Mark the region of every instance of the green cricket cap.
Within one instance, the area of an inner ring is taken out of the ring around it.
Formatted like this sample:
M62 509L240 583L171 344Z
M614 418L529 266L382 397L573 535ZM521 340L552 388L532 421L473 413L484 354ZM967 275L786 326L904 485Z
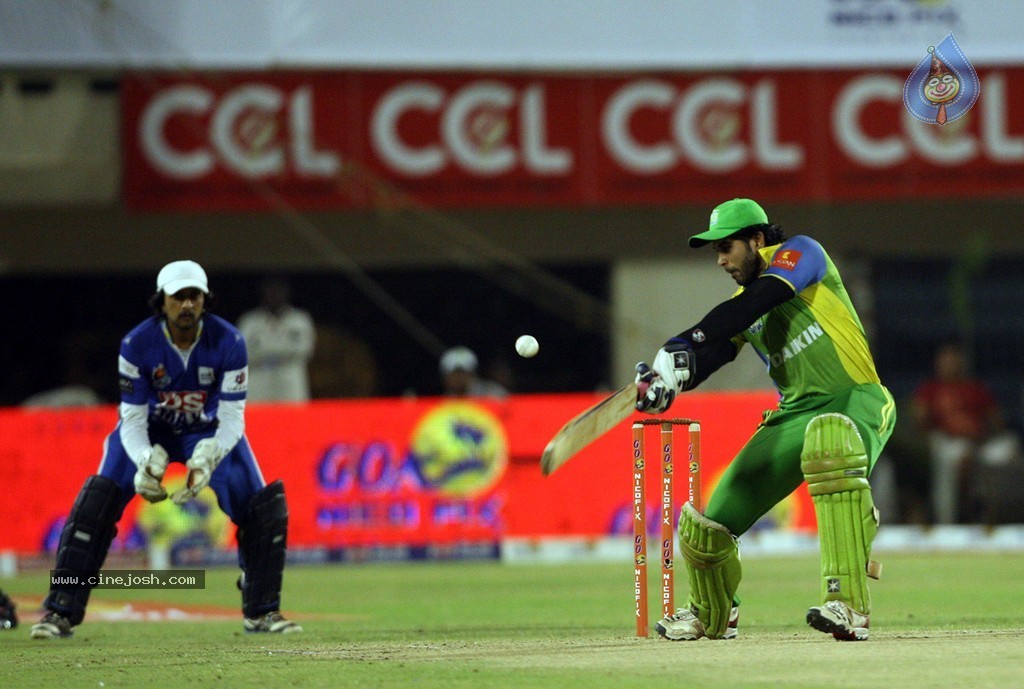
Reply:
M691 248L697 248L718 240L726 238L740 230L753 225L769 224L767 215L760 205L750 199L736 198L721 204L714 208L711 214L708 230L690 237L688 243Z

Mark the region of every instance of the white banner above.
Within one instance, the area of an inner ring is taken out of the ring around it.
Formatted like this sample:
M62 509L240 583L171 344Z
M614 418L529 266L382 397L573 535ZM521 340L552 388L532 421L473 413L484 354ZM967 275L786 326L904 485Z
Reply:
M684 70L790 67L901 67L915 64L951 31L975 65L1024 64L1024 3L1001 0L791 0L752 2L748 0L339 0L57 0L0 0L0 68L56 68L242 70L361 68L633 70Z

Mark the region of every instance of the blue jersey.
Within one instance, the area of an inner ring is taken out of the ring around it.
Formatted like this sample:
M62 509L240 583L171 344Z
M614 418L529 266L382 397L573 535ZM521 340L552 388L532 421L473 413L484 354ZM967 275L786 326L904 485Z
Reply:
M163 318L154 316L137 325L121 342L119 361L121 402L135 405L148 404L150 428L156 430L163 428L177 434L197 432L215 427L219 401L243 401L246 395L248 372L247 353L244 338L233 325L213 314L203 314L197 341L188 351L182 350L173 344Z

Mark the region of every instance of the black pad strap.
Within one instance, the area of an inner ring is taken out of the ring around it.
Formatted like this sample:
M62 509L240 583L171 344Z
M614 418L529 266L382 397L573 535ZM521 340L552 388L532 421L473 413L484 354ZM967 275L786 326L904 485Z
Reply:
M279 608L287 542L288 512L283 483L279 480L268 485L252 497L238 531L239 554L244 575L241 583L243 610L246 617L255 618Z
M117 532L116 525L120 518L124 507L122 491L116 482L104 476L93 475L86 480L73 505L60 537L54 574L59 584L52 583L49 594L44 602L44 607L64 615L74 626L81 623L92 587L87 581L97 575L106 557L112 541Z

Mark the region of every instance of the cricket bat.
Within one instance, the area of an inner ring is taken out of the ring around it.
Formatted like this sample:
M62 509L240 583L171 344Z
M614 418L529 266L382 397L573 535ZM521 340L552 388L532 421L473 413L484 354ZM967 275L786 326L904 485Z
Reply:
M546 476L552 473L584 448L599 438L632 414L635 409L638 389L636 383L629 383L596 405L584 411L566 423L548 443L541 457L542 472Z

